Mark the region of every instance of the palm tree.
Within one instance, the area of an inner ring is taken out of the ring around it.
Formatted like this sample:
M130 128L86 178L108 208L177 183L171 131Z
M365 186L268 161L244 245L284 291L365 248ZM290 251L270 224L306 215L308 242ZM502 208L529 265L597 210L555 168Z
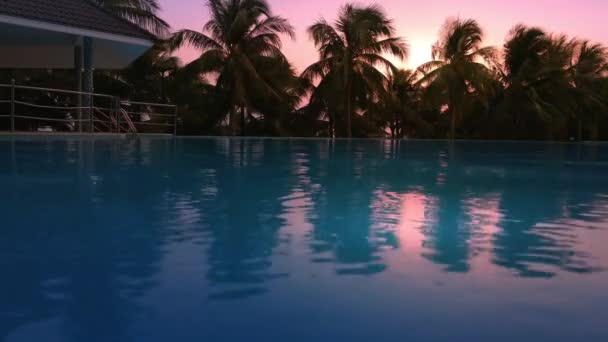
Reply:
M578 106L579 140L582 135L582 120L588 121L592 140L597 140L598 136L598 129L599 113L604 113L608 107L608 103L604 96L607 84L606 79L608 72L608 52L606 48L599 44L593 44L587 41L578 42L570 70L573 85Z
M420 89L417 84L417 73L413 70L399 69L388 74L384 91L380 93L377 99L372 103L364 114L370 121L375 122L381 131L390 130L391 139L402 138L406 131L406 124L412 130L424 126L423 122L418 115L420 93Z
M545 31L536 27L527 27L523 25L517 25L511 30L504 46L504 66L502 72L502 79L505 85L505 93L501 109L513 118L514 129L523 129L523 120L530 120L530 113L545 123L551 119L548 113L548 104L539 97L539 87L552 71L548 66L544 57L548 54L551 44L551 39Z
M504 65L502 73L502 79L505 85L504 98L501 105L503 111L512 117L515 130L521 135L534 131L545 129L551 138L556 122L563 121L568 116L562 114L573 111L571 84L571 79L567 71L570 67L576 42L564 36L551 36L539 28L517 25L511 30L504 47Z
M368 87L372 93L382 88L386 76L375 67L379 66L388 69L394 69L393 64L382 54L390 54L400 59L406 58L407 52L407 46L401 37L395 37L395 28L380 7L373 5L363 7L347 3L340 11L337 21L332 25L322 18L307 29L319 51L320 60L308 67L301 76L312 83L320 79L321 88L338 85L338 89L334 88L334 96L341 95L343 103L343 109L346 119L346 132L348 137L352 137L352 119L354 112L353 103L358 101L354 87L357 83L359 93L370 93L360 91L362 87Z
M162 102L168 101L168 87L171 80L179 70L179 58L171 54L166 42L158 42L149 49L146 53L136 60L126 69L120 72L120 76L123 81L129 84L132 90L131 97Z
M158 15L160 8L158 0L92 0L99 5L105 8L116 15L128 20L146 30L158 36L164 36L168 33L169 25L162 19Z
M412 70L398 70L389 77L388 88L393 99L393 103L397 104L393 116L392 132L394 138L402 138L405 133L405 124L417 127L421 126L422 121L417 114L419 107L420 89L417 83L417 73Z
M188 30L182 30L174 34L172 41L173 49L187 44L203 51L201 56L191 63L199 68L200 73L204 75L211 74L217 76L216 85L230 101L227 106L232 133L237 134L240 126L243 134L247 112L259 110L270 114L272 108L295 104L295 74L288 61L281 51L281 34L293 38L295 34L293 28L286 19L272 14L268 4L265 0L206 0L211 13L211 19L204 25L203 32ZM237 119L237 111L240 112L240 123ZM250 120L254 120L253 116L249 115Z
M444 25L439 39L432 48L432 61L426 63L418 68L423 75L419 83L426 86L425 97L439 105L447 105L451 116L449 137L454 140L456 133L456 125L462 115L467 98L473 95L484 97L488 96L492 88L493 75L488 66L494 64L496 51L493 47L482 47L483 31L475 20L448 19Z

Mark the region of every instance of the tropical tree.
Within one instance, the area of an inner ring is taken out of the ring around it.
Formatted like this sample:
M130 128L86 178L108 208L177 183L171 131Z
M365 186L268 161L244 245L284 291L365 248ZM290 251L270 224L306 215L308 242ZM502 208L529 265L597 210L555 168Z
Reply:
M446 105L451 116L449 136L453 140L456 135L456 126L463 114L466 102L473 97L477 96L482 98L489 97L493 88L493 73L489 67L495 63L496 52L494 48L482 46L484 32L475 20L448 19L442 29L439 40L435 43L432 49L432 60L420 66L419 70L423 75L419 81L420 85L425 86L425 98L427 102L441 106Z
M502 72L502 79L505 85L504 97L500 107L500 111L511 117L515 133L521 138L538 137L538 132L545 131L551 138L559 123L567 122L570 113L574 110L572 92L571 78L568 72L576 45L576 41L569 39L565 36L551 36L540 28L517 25L510 32L504 47L504 66Z
M303 72L302 77L313 84L317 81L318 85L313 91L313 100L324 102L331 120L335 121L337 112L342 112L345 117L347 137L352 137L352 122L356 103L366 102L381 90L387 76L376 67L382 67L388 70L395 69L394 65L383 55L389 54L401 59L405 58L407 54L407 47L403 39L395 36L395 29L392 22L379 6L373 5L363 7L352 4L346 4L340 11L337 21L332 25L322 18L307 29L319 52L319 61L311 65ZM334 100L338 95L342 102L340 106Z
M417 82L417 73L413 70L405 70L401 69L391 74L387 88L390 92L392 101L396 106L393 112L393 119L390 127L393 138L403 138L407 129L406 125L410 127L410 132L414 129L421 130L426 124L418 114L420 107L420 96L421 90Z
M294 30L287 20L279 16L273 15L266 0L208 0L207 4L211 13L211 19L204 25L203 32L188 30L180 30L172 36L172 44L174 49L187 44L203 51L201 56L188 67L196 67L202 75L215 75L217 87L229 101L225 104L233 134L243 133L246 119L255 120L251 112L257 111L263 115L274 118L278 115L277 108L284 109L294 105L299 101L296 85L297 78L291 66L281 51L281 35L295 38ZM237 120L237 113L240 113L240 120Z
M504 64L502 76L505 86L504 99L501 110L511 117L515 128L522 128L524 122L529 119L530 113L544 122L548 122L550 117L547 113L547 104L540 97L538 88L552 71L547 64L545 58L551 46L551 39L544 30L536 27L527 27L523 25L516 25L510 32L504 46Z
M587 41L581 41L577 44L570 69L570 73L572 80L571 84L574 88L574 94L577 104L577 108L576 113L578 117L579 127L579 140L582 135L582 123L586 122L590 132L590 136L592 140L598 140L598 130L600 114L605 113L608 107L608 103L605 96L608 89L608 82L606 78L608 71L608 53L606 48L599 44L594 44Z
M166 42L158 42L143 55L135 61L125 70L116 73L116 77L129 85L129 87L132 91L130 96L134 98L145 99L148 101L155 101L164 102L170 100L168 95L168 89L171 82L180 68L179 59L171 54Z
M92 0L99 5L105 8L116 15L124 18L158 36L164 36L168 33L169 27L168 23L159 17L160 8L158 0Z
M417 73L412 70L399 69L388 73L387 80L385 84L385 90L379 94L378 98L372 103L364 114L370 121L374 122L381 131L389 130L391 138L395 139L404 137L406 132L411 133L417 130L425 130L426 123L421 118L418 114L420 102L420 89L417 83Z

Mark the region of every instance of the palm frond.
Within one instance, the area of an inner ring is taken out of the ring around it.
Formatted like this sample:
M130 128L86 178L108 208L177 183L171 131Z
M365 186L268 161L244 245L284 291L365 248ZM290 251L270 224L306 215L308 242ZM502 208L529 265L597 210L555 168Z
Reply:
M278 33L286 35L292 39L295 39L295 30L293 26L289 24L288 20L278 16L271 16L265 18L255 25L249 32L249 37L255 37L259 35L263 35L274 34Z
M119 16L160 37L165 37L168 33L170 28L169 24L159 17L153 12L144 8L122 5L107 6L108 10Z
M185 45L191 46L197 49L203 50L212 49L223 49L223 45L219 42L212 38L202 33L188 29L184 29L174 33L170 40L170 47L174 50L184 46Z

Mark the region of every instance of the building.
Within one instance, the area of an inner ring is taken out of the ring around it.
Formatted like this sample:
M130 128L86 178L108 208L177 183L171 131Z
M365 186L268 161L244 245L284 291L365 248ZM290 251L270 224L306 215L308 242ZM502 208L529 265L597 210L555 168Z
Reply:
M0 0L0 68L37 68L60 69L72 68L77 70L78 80L77 89L86 92L93 92L93 80L92 73L94 69L120 69L125 67L151 47L155 38L153 35L124 19L116 17L90 0Z

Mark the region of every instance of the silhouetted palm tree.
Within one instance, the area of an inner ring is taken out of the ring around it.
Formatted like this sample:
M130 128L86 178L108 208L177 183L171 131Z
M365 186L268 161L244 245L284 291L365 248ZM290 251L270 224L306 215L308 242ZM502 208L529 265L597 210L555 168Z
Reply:
M608 52L606 48L599 44L593 44L587 41L580 41L575 51L572 65L570 69L578 107L576 112L579 122L579 140L582 135L582 122L585 121L590 130L591 140L597 140L598 136L598 130L599 116L607 111L608 103L605 96L608 84L606 78L608 71Z
M391 139L402 138L408 129L412 131L424 125L423 121L418 114L420 98L420 89L417 84L417 75L415 71L409 70L399 69L388 74L384 91L380 93L376 100L369 106L363 115L376 125L384 133L386 129L390 130Z
M387 88L390 92L392 100L395 106L393 113L393 121L391 129L393 138L401 138L404 136L406 129L405 125L409 125L409 128L418 128L424 124L421 119L417 114L419 110L420 90L417 83L417 76L415 71L411 70L405 70L401 69L393 73L389 78L389 82Z
M263 107L276 107L276 103L295 104L299 99L294 94L295 74L281 50L281 34L293 38L295 34L293 28L286 19L272 14L268 3L264 0L208 0L207 4L211 13L211 19L204 25L203 32L188 30L182 30L174 34L172 41L173 47L177 48L187 44L203 51L202 55L192 63L197 66L202 74L217 74L217 87L226 93L226 97L231 100L228 106L233 134L238 134L239 127L244 128L247 110L259 110ZM237 122L237 110L240 110L241 118Z
M492 88L493 75L488 66L494 63L496 52L493 47L482 47L483 37L483 31L475 20L449 19L444 25L439 39L432 48L432 61L423 64L419 68L423 75L419 83L426 86L425 95L431 102L442 105L447 104L451 117L449 137L453 139L456 134L456 125L462 115L465 102L470 95L487 96Z
M558 121L564 121L572 110L572 101L571 80L567 71L570 66L576 42L564 36L558 36L552 37L539 28L517 25L511 30L504 47L504 66L502 74L502 78L505 85L505 92L501 110L513 117L514 128L522 134L526 134L530 131L542 131L544 127L550 138Z
M391 21L380 7L373 5L363 7L347 3L340 11L337 21L332 25L322 18L309 27L308 31L319 51L320 60L310 66L301 75L311 83L321 79L319 89L327 90L326 86L330 86L335 90L332 96L341 95L346 119L346 133L347 137L352 137L352 118L355 111L353 104L356 100L355 93L363 87L367 87L373 92L381 89L386 78L384 74L376 68L377 66L391 69L395 68L391 62L383 56L388 53L401 59L407 56L407 47L403 39L395 36L395 29ZM353 89L356 83L360 89Z

